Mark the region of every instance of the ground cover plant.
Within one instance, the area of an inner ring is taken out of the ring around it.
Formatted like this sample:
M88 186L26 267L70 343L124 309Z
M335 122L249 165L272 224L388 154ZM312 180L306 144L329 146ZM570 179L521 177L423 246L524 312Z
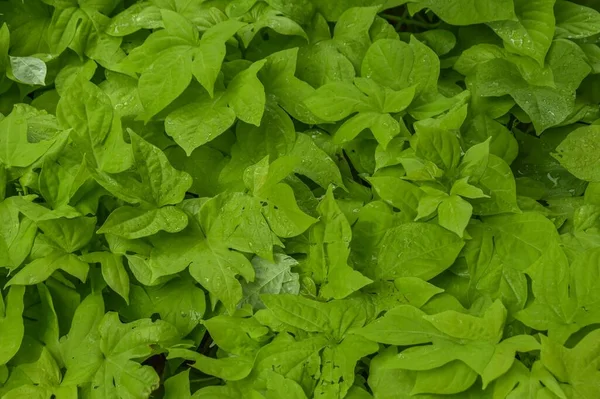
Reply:
M600 2L594 0L151 0L1 0L0 13L0 398L333 399L526 399L600 399Z

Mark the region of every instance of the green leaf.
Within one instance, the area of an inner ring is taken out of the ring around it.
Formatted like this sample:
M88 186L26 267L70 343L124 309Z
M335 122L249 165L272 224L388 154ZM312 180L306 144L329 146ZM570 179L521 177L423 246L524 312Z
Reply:
M138 87L140 99L145 111L142 118L147 121L180 96L189 85L192 79L192 58L189 49L184 47L175 47L161 55L141 74Z
M471 217L473 208L467 201L456 195L452 195L440 202L438 209L438 216L440 225L462 237L465 229Z
M491 225L495 238L496 250L499 256L507 263L520 270L525 270L537 261L543 254L547 252L549 247L558 240L558 236L555 227L549 220L539 213L534 212L522 213L524 214L494 216L485 219L485 223Z
M297 74L299 78L307 82L314 87L319 87L335 81L350 81L355 77L356 73L354 67L349 59L338 51L337 47L334 41L330 39L329 29L327 26L327 40L320 41L308 46L300 48L298 55L298 59Z
M422 394L426 393L435 394L457 394L466 390L474 384L477 378L477 373L465 364L459 361L454 361L435 369L417 373L417 377L413 388L410 394Z
M598 361L597 357L598 343L598 332L594 331L585 336L574 348L566 348L560 345L548 338L542 336L542 347L541 358L543 365L555 375L559 380L568 382L570 390L574 395L594 395L599 392L598 387L591 383L597 377L598 371L592 366Z
M342 299L373 281L352 268L348 263L349 249L352 233L349 223L335 199L331 187L318 206L317 210L322 219L309 230L308 238L312 245L308 253L308 257L302 265L303 269L317 281L322 284L320 295L326 298Z
M198 81L207 91L212 98L213 95L215 82L217 79L221 66L226 54L226 50L225 43L241 29L246 24L242 22L234 20L228 20L219 23L211 27L203 34L198 47L193 54L193 62L190 67L194 76Z
M209 142L225 132L235 121L236 114L234 110L226 106L225 97L218 94L214 99L207 99L186 105L169 114L165 121L165 130L186 152L188 156L197 148Z
M600 135L600 129L597 125L596 126L582 127L571 132L560 144L556 149L556 153L552 154L560 163L564 167L571 173L580 179L593 182L600 182L600 174L598 165L599 159L593 155L598 152L597 146Z
M417 129L417 133L415 136L416 142L414 146L417 155L435 164L441 169L449 171L455 169L458 165L460 160L461 152L460 144L458 139L451 131L438 128L431 128L427 127Z
M340 128L336 132L334 140L335 144L342 144L351 141L359 135L363 130L370 129L377 140L382 146L385 149L389 143L396 135L400 133L400 126L396 120L388 114L384 114L371 112L361 112L344 122Z
M510 168L502 159L490 154L486 169L479 180L478 184L482 189L484 193L490 197L489 199L480 199L472 202L474 214L483 215L493 215L503 213L518 212L519 210L516 199L516 185L514 177Z
M255 63L245 70L236 75L227 88L227 94L229 104L239 119L247 123L259 126L261 121L265 106L266 101L264 91L264 87L256 75L265 64L267 60L262 60Z
M518 335L506 339L499 343L496 347L492 358L483 373L482 377L484 389L491 381L503 375L512 367L515 360L515 356L516 352L528 352L541 349L540 343L533 336L523 335Z
M555 0L536 0L532 1L524 0L514 0L514 4L517 21L511 21L493 22L488 25L502 38L506 49L513 52L534 58L540 65L544 65L545 56L550 47L554 34L555 25L554 12L554 6Z
M567 1L558 0L554 7L554 11L556 18L556 38L562 38L577 39L589 37L600 33L600 12L592 8Z
M375 278L383 280L388 280L400 277L417 277L428 280L445 270L454 262L464 243L458 236L436 225L425 223L408 223L389 230L382 241L378 264L374 271Z
M236 275L242 275L248 281L252 281L254 276L254 271L249 261L241 253L233 251L218 243L203 242L198 245L197 252L197 260L191 263L190 268L190 274L213 295L224 304L231 313L243 297L242 287L240 283L236 278Z
M152 352L152 345L165 346L177 338L177 330L168 323L160 320L153 322L148 319L142 319L126 325L120 322L116 313L109 312L102 319L98 327L99 335L100 359L97 370L91 381L92 386L97 386L97 390L106 394L119 396L134 395L146 398L159 386L159 377L151 366L143 365L130 359L140 357L149 356Z
M174 349L169 352L170 358L180 357L189 360L196 361L192 366L205 374L211 375L229 381L236 381L241 380L248 376L252 369L252 360L244 357L234 357L214 359L199 353L183 349Z
M26 218L20 221L19 210L10 199L0 202L0 265L14 271L24 261L31 251L37 231L37 227L31 220Z
M54 252L47 256L36 259L27 264L14 275L7 284L10 285L31 285L40 283L45 281L55 272L59 269L63 270L77 278L84 283L88 273L88 265L77 257L75 255L58 252Z
M31 144L28 140L28 127L27 120L14 112L0 121L0 161L8 167L26 167L32 164L45 154L53 144L54 140L40 141Z
M99 347L98 342L100 338L98 328L101 320L105 313L103 300L101 294L93 294L86 297L77 308L74 314L70 330L65 339L61 344L61 349L65 360L66 372L63 381L64 384L80 384L90 380L98 368L102 360L102 354Z
M390 176L382 176L380 177L372 177L369 180L378 196L386 202L405 213L410 221L417 216L417 210L419 205L419 201L424 193L415 185L402 179Z
M102 226L98 231L99 234L112 234L129 239L134 239L149 236L157 233L162 230L171 233L181 232L188 225L188 218L186 214L177 208L172 206L168 206L148 210L126 206L123 206L112 212Z
M32 57L14 57L10 56L10 63L11 71L14 77L18 82L30 85L45 85L45 81L47 72L47 67L45 63L38 58Z
M4 365L13 358L19 349L24 335L24 328L22 315L24 308L23 298L25 293L25 287L19 286L15 286L10 288L5 301L0 297L0 313L2 317L0 319L0 329L3 339L3 344L0 350L0 365Z
M345 396L354 382L355 375L354 370L358 361L362 358L371 354L377 351L378 345L361 337L353 335L349 335L340 343L332 348L325 348L322 355L322 360L325 364L323 368L319 383L315 389L315 394L325 396Z
M308 108L320 119L331 122L342 120L351 114L368 108L366 101L366 96L362 93L353 85L349 83L335 82L320 87L314 94L305 101Z
M122 256L106 252L94 252L86 254L81 257L82 260L89 263L101 263L102 275L108 286L116 292L129 304L130 279L123 265Z
M463 137L468 145L470 147L486 141L490 137L489 152L501 158L509 165L514 161L518 154L518 145L517 141L510 131L504 127L501 123L493 120L485 115L478 115L467 123L466 132L464 132Z
M465 177L454 182L450 192L451 195L458 195L465 198L469 198L474 199L479 198L483 198L487 197L482 190L468 183L469 177Z
M362 76L372 79L381 85L396 90L404 89L414 85L416 89L416 95L428 95L437 90L436 86L439 74L439 60L433 51L412 37L409 44L393 39L386 39L378 40L370 46L362 62L361 71Z
M311 332L327 332L330 328L329 319L325 305L318 302L309 300L295 295L284 294L282 295L263 295L261 298L266 307L282 322L304 331Z
M256 254L266 259L273 260L273 245L282 245L270 229L267 221L262 214L262 206L259 199L241 193L221 194L206 202L201 209L200 217L202 228L208 237L215 242L243 252Z
M164 10L160 10L161 17L164 24L164 28L170 35L182 38L193 45L197 43L198 39L198 30L186 18L179 14L170 10L162 9Z
M164 382L165 390L165 399L190 399L191 397L190 391L189 370L186 370L169 378Z
M295 167L295 172L307 177L326 190L332 184L337 187L344 187L340 170L331 157L321 148L320 149L309 134L298 134L292 150L290 154L307 160L306 162L302 162Z
M242 284L243 292L243 298L241 304L249 303L256 309L264 308L264 304L260 298L261 294L281 294L285 293L292 294L298 294L300 290L300 284L298 274L291 271L293 267L297 266L298 262L293 258L279 254L275 254L274 263L258 257L252 258L252 265L255 271L255 278L253 282Z
M417 308L409 305L401 305L389 311L382 317L354 332L374 341L386 344L403 346L427 343L431 342L434 336L444 336L431 323L424 318L426 314Z
M118 172L128 168L130 164L129 158L130 148L123 140L119 119L115 118L113 108L109 97L99 88L91 82L86 81L82 78L77 78L69 85L69 89L60 99L56 109L57 117L62 126L71 128L72 132L70 136L78 148L92 164L93 166L109 172ZM118 154L122 160L116 160L112 157ZM119 149L113 148L119 145Z
M142 2L133 5L123 10L112 18L107 28L106 32L113 36L125 36L134 33L142 28L155 29L161 27L162 23L162 17L160 8L150 3Z
M181 337L185 337L196 328L201 321L206 311L206 303L205 292L194 284L194 281L190 278L174 278L166 283L158 286L146 287L143 289L138 286L132 286L131 295L131 303L130 308L132 313L126 312L133 315L137 318L151 317L157 313L160 315L161 319L167 321L178 329Z
M267 63L263 69L261 69L259 77L265 86L266 92L274 97L277 103L293 117L305 123L314 123L321 122L308 108L305 103L305 100L314 94L314 88L307 83L295 77L298 49L291 49L277 52L267 57Z
M414 13L424 8L430 9L443 20L448 23L454 25L468 25L487 22L505 20L515 20L515 14L513 0L499 0L501 1L489 0L478 1L472 0L425 0L414 4L409 4L410 11Z
M287 17L280 14L280 12L269 6L258 2L250 11L252 23L243 27L239 30L239 34L245 46L248 47L258 32L265 28L269 28L282 35L299 36L306 38L306 34L302 28L298 23Z
M367 50L371 44L370 30L379 7L374 6L372 7L349 7L340 15L333 32L333 40L337 47L339 52L349 59L358 73L362 60Z
M302 210L299 207L292 188L288 185L283 183L279 183L266 192L263 196L266 203L263 207L263 213L271 229L277 236L282 237L289 238L297 236L305 232L310 226L314 224L317 220L307 214Z
M152 203L159 207L166 205L173 205L182 201L186 192L192 184L192 179L190 175L184 172L179 171L172 167L164 153L156 147L131 131L129 131L131 139L135 166L141 178L141 182L148 188L149 193L152 197Z

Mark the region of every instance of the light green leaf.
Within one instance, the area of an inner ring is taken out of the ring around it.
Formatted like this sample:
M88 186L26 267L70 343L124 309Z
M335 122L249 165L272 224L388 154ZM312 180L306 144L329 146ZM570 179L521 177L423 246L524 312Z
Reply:
M529 352L541 349L541 345L534 337L526 335L516 335L508 338L499 343L496 347L492 358L484 370L482 375L483 387L486 388L490 382L496 379L509 371L515 361L515 356L516 352Z
M600 33L600 12L592 8L581 5L568 1L558 0L554 7L554 11L556 18L556 38L562 38L577 39L589 37Z
M89 268L87 264L74 255L58 252L51 253L47 256L36 259L27 264L14 275L6 285L34 285L46 281L56 270L61 269L78 278L80 281L85 282Z
M182 349L174 349L169 352L169 358L182 358L195 362L190 366L206 374L229 381L238 381L247 377L252 370L253 363L253 359L246 357L236 356L220 358L212 358L202 354L190 350Z
M318 220L308 215L300 209L295 198L293 189L288 184L280 183L274 186L263 195L266 203L263 207L263 213L270 227L275 234L280 237L289 238L297 236L303 233Z
M178 333L174 326L161 320L153 322L149 319L143 319L127 324L121 324L117 313L109 312L102 319L98 327L99 333L100 361L96 372L91 382L99 394L116 397L128 396L133 397L148 398L153 391L159 386L159 377L151 366L143 365L132 359L150 356L153 352L153 347L165 347L174 342L178 337Z
M188 104L168 115L165 121L165 130L186 152L188 156L197 148L207 143L216 138L227 130L235 122L236 114L234 110L226 106L225 97L221 95L217 94L214 99L202 99L201 101Z
M253 282L242 284L243 292L243 298L240 304L250 303L256 310L265 307L259 296L263 294L280 294L285 293L298 295L300 288L299 275L291 270L298 265L297 261L291 257L280 254L275 254L273 263L259 257L252 258L252 265L255 271L255 278Z
M334 141L337 144L342 144L350 141L357 137L363 130L370 129L377 140L382 146L385 149L389 143L400 131L400 126L396 120L388 114L384 114L372 112L362 112L345 121L335 134Z
M480 198L485 198L487 197L482 190L468 183L469 178L467 177L455 181L451 189L450 194L453 195L458 195L465 198L469 198L473 199Z
M10 62L11 70L14 77L18 82L30 85L45 85L47 70L46 64L41 59L33 57L14 57L10 56Z
M379 318L361 329L356 330L353 332L376 342L392 345L404 346L428 343L432 341L434 337L443 337L443 334L424 318L426 314L414 306L406 305L400 305L387 312L383 317Z
M424 193L415 185L405 180L396 177L388 176L382 176L380 177L371 177L369 180L378 196L386 202L405 213L410 221L416 217L420 199Z
M490 154L487 167L479 180L478 184L482 189L485 194L491 197L488 199L481 199L472 201L474 215L493 215L503 213L520 212L516 200L516 183L510 167L500 158Z
M439 60L433 51L412 37L409 44L393 39L386 39L378 40L370 46L362 62L361 71L362 76L372 79L381 85L398 91L416 85L416 96L430 93L437 90L436 86L439 74Z
M593 182L600 182L600 160L596 155L600 149L599 145L600 141L600 126L590 126L579 128L570 133L560 144L556 149L556 153L552 154L560 163L564 167L571 173L580 179Z
M101 267L102 275L109 287L117 293L129 304L130 279L123 264L122 256L107 252L94 252L85 254L80 259L89 263L100 263Z
M40 141L31 144L28 140L28 124L25 118L13 112L9 115L0 121L0 161L8 167L26 167L32 164L45 154L53 144L54 140Z
M266 259L273 260L273 245L282 245L270 228L262 213L262 206L259 199L242 193L236 193L230 194L224 193L204 203L200 212L200 219L203 230L212 241L239 251L256 254Z
M90 381L96 371L102 362L102 354L99 347L99 340L100 338L98 328L101 320L105 313L103 300L101 294L91 294L86 297L77 308L73 316L73 320L69 332L66 337L61 343L61 349L65 362L66 372L62 382L66 385L73 384L81 384Z
M4 365L13 358L19 349L24 335L24 327L22 315L24 308L23 298L25 293L25 287L21 286L12 286L9 291L5 301L0 294L0 333L3 343L0 347L0 365Z
M167 51L162 54L141 74L138 87L140 99L145 111L142 118L147 121L163 109L181 95L191 82L192 76L192 57L189 49L184 46L180 46Z
M504 262L519 270L525 270L533 264L554 244L558 241L558 237L555 227L552 222L539 213L531 212L521 214L493 216L485 219L485 223L491 226L493 230L495 238L495 247L498 254Z
M420 307L424 305L433 297L438 294L443 292L444 290L433 285L421 279L414 277L403 277L395 280L394 282L395 286L404 298L411 304L416 307Z
M197 257L190 265L190 273L195 279L213 295L224 304L228 311L232 313L242 298L243 294L242 287L235 275L242 275L248 281L252 281L254 276L254 271L251 264L243 254L231 250L220 243L200 242L197 248Z
M181 15L170 10L162 9L160 12L165 29L170 35L182 38L192 45L198 44L198 32L195 26L191 22Z
M305 101L314 94L315 89L306 82L297 78L295 74L297 62L298 49L290 49L277 52L267 57L267 64L261 69L259 77L265 86L267 94L272 95L279 106L286 110L293 117L304 123L312 124L322 122L306 106Z
M186 370L169 378L164 382L165 392L164 399L191 399L190 389L189 370Z
M449 267L454 262L464 243L458 236L436 225L425 223L408 223L388 230L382 242L378 264L374 271L375 278L383 280L389 280L401 277L419 277L425 280L429 280Z
M329 318L327 314L325 306L317 302L306 299L299 296L286 294L282 295L263 295L261 298L266 307L282 322L304 331L311 332L324 332L329 330Z
M177 208L172 206L168 206L148 210L126 206L123 206L112 212L99 230L97 234L113 234L128 239L132 239L149 236L157 233L162 230L171 233L175 233L184 229L188 223L188 218L186 214Z
M344 187L340 170L333 160L323 149L319 148L311 136L307 134L298 133L293 149L290 154L297 157L308 160L296 166L295 172L307 177L326 190L332 184L338 187Z
M514 0L514 4L517 21L505 21L488 23L489 25L504 41L505 48L510 51L534 58L540 65L544 65L545 56L551 45L554 34L555 23L554 14L554 4L556 0Z
M500 123L483 114L475 117L466 124L466 130L463 134L463 138L468 146L471 147L477 144L484 142L491 137L489 145L489 152L501 158L509 165L514 161L518 154L518 145L517 141L510 131Z
M447 23L454 25L469 25L494 21L509 20L515 20L515 14L513 0L424 0L417 3L409 3L409 10L414 13L422 9L427 8L431 10Z
M113 36L126 36L144 28L149 29L156 29L162 27L162 18L160 8L148 2L140 2L132 5L113 17L106 29L106 33Z
M243 27L238 31L244 45L248 47L259 31L265 28L269 28L282 35L297 36L306 38L306 34L302 28L298 23L284 15L275 9L263 3L259 3L251 9L250 14L252 17L252 23Z
M445 228L455 233L460 237L462 237L465 229L471 218L473 208L467 201L456 195L452 195L440 202L438 209L438 216L440 225Z
M333 36L333 42L337 45L338 51L349 59L358 73L360 69L361 62L364 57L367 50L371 44L370 30L379 7L374 6L370 7L348 7L339 18L335 26Z
M333 122L341 120L353 113L363 110L367 110L366 96L351 83L335 82L320 87L314 94L305 101L308 108L319 118L326 121Z
M466 390L474 384L477 378L477 373L461 361L454 361L435 369L418 372L414 386L410 395L421 394L441 394L445 395L452 394L457 394Z
M262 60L253 64L247 69L236 75L227 88L227 94L229 106L233 109L237 117L241 120L247 123L259 126L263 115L266 100L263 85L257 77L257 73L265 64L267 60Z
M152 199L144 199L159 207L166 205L173 205L182 201L186 192L190 187L192 183L192 179L190 175L185 172L179 171L172 167L164 153L158 148L145 140L130 130L129 132L131 139L135 166L141 178L141 183L146 186Z
M460 161L461 153L461 149L459 141L452 131L443 129L439 127L425 127L417 129L416 140L414 147L417 155L435 164L441 169L450 171L456 168Z
M130 147L123 140L120 120L114 117L113 109L110 98L98 87L80 77L72 82L60 99L56 110L58 121L65 127L71 128L72 132L70 136L78 148L95 167L108 172L119 172L130 167ZM124 159L120 162L113 157L117 154ZM119 148L115 149L116 144Z
M222 63L226 54L226 48L225 43L240 29L247 24L232 19L218 23L207 30L203 35L200 41L200 44L194 53L191 69L194 76L207 91L212 98L214 91L214 85L220 71Z

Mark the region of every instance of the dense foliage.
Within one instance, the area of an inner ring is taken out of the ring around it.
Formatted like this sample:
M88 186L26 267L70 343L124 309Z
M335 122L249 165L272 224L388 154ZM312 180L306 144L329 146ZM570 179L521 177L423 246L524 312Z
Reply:
M0 398L335 399L600 398L600 2L593 0L387 0L291 0L0 0L0 377Z

